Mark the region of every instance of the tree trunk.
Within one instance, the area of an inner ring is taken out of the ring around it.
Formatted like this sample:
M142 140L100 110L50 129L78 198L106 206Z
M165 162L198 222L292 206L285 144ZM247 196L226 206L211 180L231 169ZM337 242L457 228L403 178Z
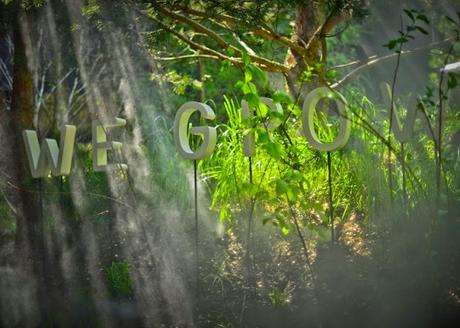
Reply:
M295 26L292 37L293 41L301 47L306 49L308 44L308 53L305 55L294 50L290 50L284 62L290 67L290 71L286 76L288 87L290 92L293 97L298 97L305 87L299 88L297 82L301 78L301 74L316 64L321 62L322 57L321 46L321 42L320 38L313 38L320 29L325 20L325 8L324 1L306 1L305 3L298 6L296 12Z
M285 75L290 93L295 98L325 83L325 76L327 60L327 44L326 42L327 34L331 32L335 26L346 18L350 16L350 10L336 10L331 13L327 14L326 5L325 0L307 1L303 4L298 6L296 12L295 27L292 38L297 45L307 50L303 53L300 53L294 49L290 49L284 63L290 68L289 72ZM303 81L299 87L298 81L302 79L302 73L309 71L312 73L308 81Z
M22 130L33 128L33 90L32 75L28 68L25 44L21 33L19 14L13 24L14 59L13 86L11 104L9 115L12 152L10 160L15 163L15 181L19 189L23 215L18 215L17 230L17 244L21 249L26 238L26 224L34 225L37 220L36 202L35 201L36 195L26 192L30 188L26 185L28 173L27 159L22 139Z
M43 315L49 298L45 289L46 283L46 271L48 267L46 263L46 253L43 230L43 222L41 202L41 180L31 179L28 165L28 161L22 137L22 131L26 129L33 129L33 115L34 99L33 78L28 63L24 35L27 31L22 31L21 22L27 19L25 12L18 8L11 18L11 23L13 35L14 52L13 85L11 97L11 107L9 111L2 111L2 118L3 132L7 137L9 147L7 160L9 163L8 180L14 186L10 189L16 210L16 256L20 268L31 275L30 278L34 278L37 288L39 304Z

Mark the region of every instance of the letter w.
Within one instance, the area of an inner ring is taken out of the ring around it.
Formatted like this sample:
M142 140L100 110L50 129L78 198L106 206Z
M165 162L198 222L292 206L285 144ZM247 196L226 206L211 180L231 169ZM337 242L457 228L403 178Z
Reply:
M45 177L49 174L50 170L54 176L66 175L70 174L71 169L73 152L76 132L76 127L71 125L65 125L61 131L60 150L55 139L44 139L40 147L36 131L32 130L26 130L22 132L31 173L34 178Z

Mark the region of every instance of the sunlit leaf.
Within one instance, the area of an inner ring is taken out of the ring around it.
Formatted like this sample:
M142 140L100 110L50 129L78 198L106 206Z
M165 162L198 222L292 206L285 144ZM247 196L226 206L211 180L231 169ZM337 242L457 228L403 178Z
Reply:
M293 102L290 96L285 93L281 92L277 92L273 94L272 99L275 103L281 103L292 104Z
M279 160L281 157L282 153L282 149L280 145L277 143L269 142L265 144L264 143L263 147L271 157L277 160Z

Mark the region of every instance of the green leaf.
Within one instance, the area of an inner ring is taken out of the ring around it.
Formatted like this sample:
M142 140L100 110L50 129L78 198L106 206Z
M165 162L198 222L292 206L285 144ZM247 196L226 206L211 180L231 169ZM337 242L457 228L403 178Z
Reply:
M289 186L288 184L288 189L286 194L289 201L296 201L298 197L299 189L296 185L294 185L290 184Z
M389 49L389 50L393 50L399 43L398 39L393 39L388 42L389 43L382 45L385 47Z
M229 47L227 48L227 52L229 56L234 56L235 54L235 52L233 48Z
M423 28L419 26L415 26L416 29L418 30L423 34L428 35L428 31Z
M258 142L263 144L264 143L268 143L270 139L269 140L269 136L266 130L267 129L262 128L258 130Z
M415 18L412 11L413 10L403 9L407 16L413 21L415 20Z
M326 78L331 79L332 79L336 78L337 74L337 71L335 70L328 70L326 73Z
M458 76L455 74L449 74L448 81L447 80L448 88L448 89L452 89L456 87L458 84Z
M247 83L247 84L250 91L251 92L257 94L257 89L254 83L250 82Z
M446 16L446 19L455 25L459 25L458 24L455 20L448 16Z
M262 85L266 85L267 81L267 78L264 72L258 67L252 64L251 63L248 67L248 69L255 78L262 82Z
M242 81L240 80L236 82L234 86L236 89L241 89L239 90L243 89L244 85L245 87L245 83Z
M430 23L430 22L426 15L422 14L418 14L416 17L417 19L422 21L426 23L428 26Z
M277 195L285 195L288 191L289 187L287 182L282 179L278 179L277 181L276 179L276 191Z
M258 190L257 186L248 182L244 182L242 185L242 189L245 194L250 197L252 197L256 195Z
M249 87L248 83L246 83L242 81L241 80L242 84L241 89L244 95L251 93L250 87Z
M303 176L301 172L298 170L290 170L289 172L289 176L292 177L290 178L296 181L301 181L303 180Z
M283 235L287 235L289 232L289 228L287 226L283 226L282 225L281 230L283 234Z
M400 44L403 44L409 41L407 38L408 37L400 37L398 40L399 45Z
M257 113L259 116L260 117L265 117L267 116L269 112L269 108L264 103L260 102L257 107Z
M244 98L248 103L250 107L255 107L259 105L260 101L260 100L257 94L252 92L251 92L244 94Z
M265 201L269 199L270 195L268 191L264 189L259 188L259 190L257 194L257 198L260 200Z
M242 58L244 66L247 67L250 63L250 57L247 52L243 51L242 52Z
M245 78L245 82L247 83L251 81L253 77L250 71L251 70L245 70L244 73Z
M248 129L244 129L243 132L243 136L246 136L253 132L253 129L251 128L246 128Z
M281 159L282 151L281 146L277 143L267 142L269 143L264 144L263 147L271 157L277 160Z
M283 216L279 213L276 216L276 220L281 228L281 232L285 235L287 235L289 232L289 228Z
M274 121L283 122L284 118L284 113L282 112L275 111L271 111L267 114L269 114L270 118L274 120Z
M223 206L220 210L219 217L221 223L223 223L228 217L228 212L226 208L224 207Z
M277 92L272 96L272 100L276 103L281 103L292 104L293 102L291 97L285 93L281 92Z
M203 86L203 82L202 81L194 80L192 82L193 87L198 90L202 90Z
M289 109L293 114L299 118L303 117L302 116L302 111L300 107L299 106L295 106L293 105L289 107Z

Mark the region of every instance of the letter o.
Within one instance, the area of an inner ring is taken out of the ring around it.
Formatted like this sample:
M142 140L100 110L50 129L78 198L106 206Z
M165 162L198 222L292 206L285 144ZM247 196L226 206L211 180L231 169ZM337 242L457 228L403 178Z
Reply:
M351 128L351 123L346 117L347 109L346 100L341 94L326 87L320 87L308 94L304 101L302 112L302 119L303 131L307 140L311 145L314 148L321 151L332 151L340 149L345 146L349 139ZM339 117L339 124L340 124L338 133L334 141L329 143L324 143L320 141L315 131L314 123L314 119L316 112L316 107L319 101L324 98L329 98L335 100L337 106Z

